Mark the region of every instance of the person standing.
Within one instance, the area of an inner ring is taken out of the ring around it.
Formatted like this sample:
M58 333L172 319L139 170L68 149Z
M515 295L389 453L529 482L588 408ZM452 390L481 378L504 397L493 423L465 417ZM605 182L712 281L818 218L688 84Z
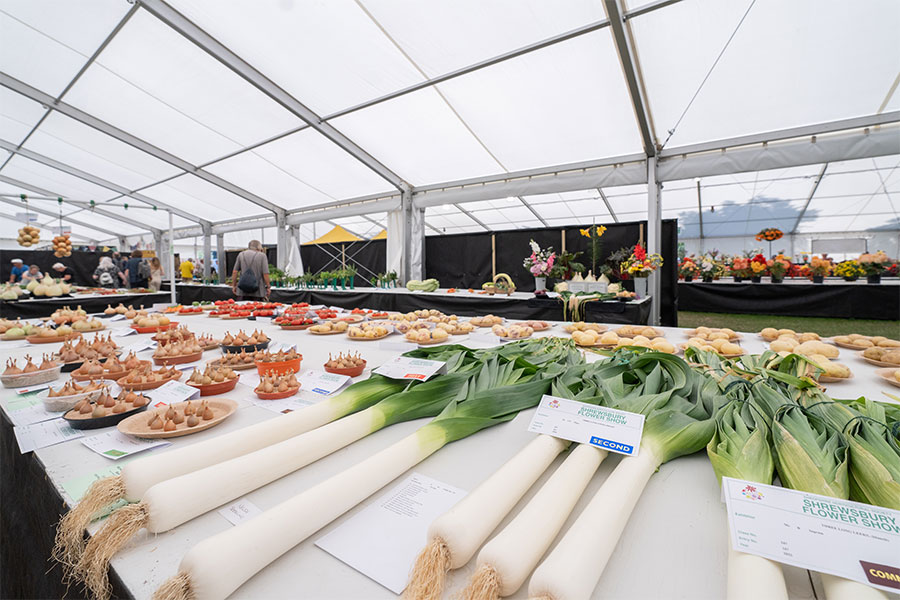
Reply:
M267 298L270 293L269 265L267 257L260 241L252 240L248 245L248 249L241 252L237 258L232 275L232 291L241 300L262 300Z
M52 267L54 273L50 274L53 278L60 279L63 283L74 284L75 273L71 268L66 266L62 262L57 262Z
M121 255L118 251L113 252L111 260L120 272L124 273L126 266L126 261Z
M23 264L23 260L18 258L13 258L11 262L13 266L11 272L9 283L17 283L21 282L22 276L27 272L29 268Z
M186 259L181 262L180 266L182 281L188 282L192 281L193 277L194 266L190 259Z
M20 283L26 285L33 281L37 281L39 282L43 279L44 275L41 273L37 264L32 264L25 273L23 273L21 278Z
M119 280L125 283L125 276L119 269L111 258L107 256L100 257L99 263L92 276L93 280L101 287L106 288L116 288Z
M134 250L126 263L125 276L130 288L146 288L148 284L148 280L150 273L149 265L144 262L141 250Z
M160 290L162 281L164 274L159 258L154 256L150 261L150 275L149 286L154 292L158 292Z

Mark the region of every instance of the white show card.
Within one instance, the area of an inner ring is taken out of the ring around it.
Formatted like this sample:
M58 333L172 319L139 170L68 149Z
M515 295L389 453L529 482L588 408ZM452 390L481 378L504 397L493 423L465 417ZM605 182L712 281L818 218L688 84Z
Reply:
M137 334L136 330L129 327L127 328L123 328L117 329L113 331L112 335L116 337L123 337L131 335Z
M375 369L373 372L395 379L426 380L438 372L445 366L445 362L399 356Z
M217 511L221 515L233 525L237 525L242 522L262 513L262 510L245 498L243 498L226 507Z
M145 395L149 397L153 406L167 405L194 399L200 397L200 390L177 381L170 381L156 389L147 391Z
M315 403L295 395L287 398L275 400L267 400L255 399L249 400L258 407L277 413L286 414L309 406Z
M161 439L143 439L131 437L115 429L101 434L82 439L82 444L97 453L107 458L118 460L127 456L153 448L171 445L169 441Z
M3 408L12 423L17 427L25 426L58 418L63 414L59 412L50 412L45 409L42 400L32 396L12 399L3 403Z
M108 319L111 321L117 321L126 319L126 318L124 314L117 314L112 316Z
M13 428L21 454L82 437L84 434L79 430L71 428L65 420L56 419Z
M732 546L737 551L757 555L779 562L814 571L835 575L895 593L900 589L900 511L726 477L722 479L722 491L727 507Z
M583 444L587 444L613 452L630 456L637 456L644 424L644 415L613 409L552 396L544 395L536 411L528 428L530 432L545 434Z
M348 565L397 594L401 594L406 585L411 567L418 553L427 541L427 530L433 520L448 510L466 495L465 491L415 472L382 495L374 502L329 533L316 541L316 545Z
M303 373L298 379L301 385L301 389L310 392L321 395L330 395L344 387L351 379L349 376L313 370L310 370Z

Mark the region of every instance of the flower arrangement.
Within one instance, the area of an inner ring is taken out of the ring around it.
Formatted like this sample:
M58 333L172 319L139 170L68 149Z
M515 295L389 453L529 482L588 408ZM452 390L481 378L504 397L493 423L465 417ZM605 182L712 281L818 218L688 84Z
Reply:
M791 267L790 258L780 253L773 259L767 261L767 267L773 279L781 279L784 277L785 273L789 271Z
M751 272L753 277L759 277L764 274L768 267L768 262L763 254L757 254L750 259L750 266Z
M557 256L549 276L563 280L570 280L577 273L582 273L585 269L584 265L576 260L584 253L580 252L571 253L564 251Z
M597 263L601 256L602 252L602 243L600 239L607 230L606 226L598 225L593 225L585 229L580 229L579 231L582 236L590 238L591 242L591 272L596 275L598 272L597 267Z
M829 275L832 269L832 264L830 260L816 256L813 256L809 263L810 271L813 276L825 276Z
M886 265L891 261L883 251L879 251L873 254L867 253L862 254L858 260L859 263L866 275L879 275L886 269Z
M852 280L866 273L864 268L863 268L858 260L851 259L843 261L834 267L834 275L839 276L845 279Z
M663 264L663 258L658 254L648 254L643 246L639 244L634 247L631 255L621 265L621 271L629 274L634 277L647 277Z
M788 273L790 277L799 278L806 278L810 276L810 267L806 264L792 264L792 265Z
M758 241L766 241L770 242L778 240L782 238L784 234L780 229L774 228L766 228L756 234L755 239Z
M686 277L692 277L700 275L700 268L694 261L691 257L685 257L682 261L679 266L679 275Z
M751 269L749 259L745 257L741 257L735 256L732 261L730 268L734 277L749 277Z
M552 246L542 250L533 239L529 243L532 251L531 255L524 260L523 266L530 271L533 276L538 277L545 277L549 275L554 265L556 259L556 255L552 250Z

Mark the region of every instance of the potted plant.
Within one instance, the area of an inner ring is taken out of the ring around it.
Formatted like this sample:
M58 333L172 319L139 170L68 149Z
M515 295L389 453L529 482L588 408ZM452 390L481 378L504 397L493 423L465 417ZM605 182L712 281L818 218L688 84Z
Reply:
M782 254L778 254L775 258L768 261L767 264L772 283L782 283L785 273L791 268L791 264L788 258Z
M640 297L646 297L648 292L648 285L647 278L663 264L663 258L658 254L648 254L643 246L639 244L634 247L633 253L620 265L621 272L628 274L633 277L635 281L635 293Z
M752 258L750 260L751 280L753 283L757 283L761 282L762 275L764 275L768 267L768 262L763 254L757 254Z
M708 283L713 282L714 279L720 277L724 269L724 265L717 261L715 255L711 254L705 254L699 259L698 266L700 270L700 275L704 283Z
M831 271L831 262L827 259L815 256L810 261L810 265L809 265L813 283L820 284L824 282L824 277L828 275Z
M396 288L398 284L398 274L393 270L385 274L386 282L386 287L392 287Z
M349 284L350 289L355 289L355 277L358 273L358 269L352 264L345 267L345 272L346 278Z
M858 280L858 277L865 274L865 270L861 265L858 260L850 259L842 262L834 266L834 275L842 277L846 281L852 282Z
M584 265L576 260L584 253L580 252L572 253L563 251L559 253L552 269L551 268L550 277L566 281L570 280L577 273L583 273L585 269Z
M750 266L750 260L746 257L735 256L732 261L731 265L731 269L735 282L740 282L745 278L749 277L751 269Z
M881 281L881 274L886 268L886 264L890 262L886 254L882 250L873 254L865 253L859 257L858 262L866 274L868 283L873 284L879 284Z
M552 251L552 247L548 247L542 250L534 240L530 240L531 255L523 260L523 265L535 277L535 290L546 290L546 277L551 273L557 255Z
M685 282L691 282L695 276L700 275L700 267L693 261L691 257L685 257L679 265L679 275L683 277Z

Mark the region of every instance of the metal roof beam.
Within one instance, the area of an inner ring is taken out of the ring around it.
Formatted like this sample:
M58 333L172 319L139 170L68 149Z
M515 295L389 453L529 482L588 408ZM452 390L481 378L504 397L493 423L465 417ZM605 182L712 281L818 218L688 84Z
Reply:
M597 190L607 209L614 222L618 224L619 219L613 209L603 189L598 187Z
M334 143L353 156L383 178L402 191L410 189L409 185L399 176L331 125L310 109L176 10L161 0L137 0L142 7L234 72L297 117L304 121Z
M470 211L468 211L458 204L453 204L454 207L480 226L487 231L491 231L490 227L489 227L479 219L473 215Z
M83 221L63 217L67 220L74 224L82 226L98 232L107 234L116 237L121 233L111 231ZM34 207L29 205L28 210L35 213L42 214L46 216L58 218L58 215L54 215L51 211ZM0 202L19 208L23 208L23 202L0 197Z
M49 198L55 199L62 197L67 203L86 208L90 208L89 202L79 201L68 199L64 196L7 176L0 174L0 181L47 196ZM101 205L95 207L94 212L101 215L126 223L155 234L161 230L150 226L140 221L121 216L109 211L104 210ZM70 216L63 215L63 219L69 220L75 223L79 222ZM58 218L58 214L47 213ZM85 225L100 231L101 230L89 225ZM121 235L117 231L113 235Z
M246 200L278 214L285 212L282 208L186 161L83 111L56 99L49 95L0 71L0 85L7 88L78 121L178 168L239 196ZM191 220L198 220L195 216Z
M792 234L796 233L797 229L809 206L823 178L828 167L828 163L822 165L822 167L814 182L807 199L797 218L795 223L790 232Z
M618 56L631 100L634 113L641 136L644 150L647 156L651 157L657 155L657 145L651 122L648 103L645 98L637 61L637 57L625 28L625 11L620 0L603 0L605 6Z
M39 163L45 165L112 191L156 207L168 210L191 221L210 224L209 222L178 208L158 201L138 193L132 192L126 188L60 162L32 151L22 148L17 149L16 145L0 138L0 147Z
M548 227L547 221L536 211L534 207L527 202L522 196L516 196L525 207L532 213L535 218L539 220L544 227Z

